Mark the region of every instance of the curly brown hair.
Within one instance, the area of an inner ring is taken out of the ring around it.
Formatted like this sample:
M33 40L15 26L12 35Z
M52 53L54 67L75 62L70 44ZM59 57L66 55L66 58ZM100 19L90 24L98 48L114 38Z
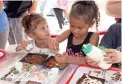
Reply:
M23 26L26 33L32 32L32 31L36 29L38 24L43 21L45 21L45 19L42 14L40 14L35 13L28 15L24 16L21 22Z
M94 1L90 1L86 0L87 1L78 0L80 1L76 1L72 6L70 13L71 16L78 18L82 16L84 18L85 22L89 23L95 20L96 24L96 29L99 30L97 29L100 19L100 15L99 10L97 6Z

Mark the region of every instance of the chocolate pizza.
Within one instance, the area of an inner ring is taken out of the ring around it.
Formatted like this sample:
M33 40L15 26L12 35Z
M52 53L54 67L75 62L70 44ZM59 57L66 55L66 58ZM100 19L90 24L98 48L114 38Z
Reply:
M105 83L105 79L95 77L84 74L80 79L79 78L76 84L104 84Z
M32 53L28 53L25 57L20 60L22 62L24 62L32 64L43 64L45 60L48 56L49 55L42 54Z

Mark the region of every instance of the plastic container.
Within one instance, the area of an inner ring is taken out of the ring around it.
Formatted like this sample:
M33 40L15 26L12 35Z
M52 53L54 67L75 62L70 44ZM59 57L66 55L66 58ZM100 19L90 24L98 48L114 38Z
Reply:
M83 51L86 55L94 60L99 62L98 66L102 69L106 69L110 68L112 64L107 64L104 60L104 54L106 54L104 51L93 45L89 43L88 44L84 44L83 47L82 51L83 49Z
M52 70L48 72L48 76L50 80L53 80L58 76L59 72L59 68L58 68L55 67L50 69Z

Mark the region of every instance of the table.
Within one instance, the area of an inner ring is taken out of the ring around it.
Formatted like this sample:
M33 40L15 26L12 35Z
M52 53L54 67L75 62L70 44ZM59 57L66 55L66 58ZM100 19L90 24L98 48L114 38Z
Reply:
M6 73L10 71L7 71L14 66L15 62L16 62L24 57L27 53L27 52L22 53L24 52L15 52L16 45L10 45L7 49L6 51L7 53L5 57L5 59L4 57L1 61L0 59L0 68L1 72L4 71L5 73L2 73L0 75L0 77L3 77L5 74ZM64 84L70 76L72 73L73 71L74 73L74 71L78 65L74 65L70 64L71 65L68 65L66 69L60 74L60 77L59 75L55 82L55 84Z
M121 84L122 80L122 76L121 69L119 68L112 67L107 70L102 70L104 69L90 67L90 66L86 64L82 64L78 67L77 68L70 78L68 79L67 83L64 84L76 84L79 80L80 84L82 82L83 84L83 81L88 83L89 82L91 81L85 81L85 78L90 79L95 78L93 79L98 80L93 82L97 82L98 84L98 81L105 84Z
M4 70L13 66L12 64L13 64L17 61L24 57L27 53L27 52L24 53L20 52L16 53L15 51L16 45L11 45L7 48L6 52L7 50L7 54L6 57L1 60L0 61L0 71L2 72ZM55 83L49 83L52 84L65 84L69 78L76 69L78 66L78 65L73 64L69 64L67 67L62 73L55 81ZM1 73L0 76L3 76L4 74L5 73ZM7 70L6 71L7 73Z
M69 64L66 71L65 72L60 79L57 84L65 84L69 78L76 69L78 66L78 65L73 64Z
M1 70L1 72L6 69L8 69L12 67L14 63L26 55L27 53L7 53L6 57L1 60L0 60L0 70ZM57 84L64 84L74 71L77 68L78 65L73 65L73 64L68 65L67 68L63 72L60 77L56 80ZM0 76L4 76L4 73L1 73ZM8 72L8 70L5 71ZM10 66L11 65L11 66ZM61 79L60 79L61 78ZM59 79L60 79L60 80Z

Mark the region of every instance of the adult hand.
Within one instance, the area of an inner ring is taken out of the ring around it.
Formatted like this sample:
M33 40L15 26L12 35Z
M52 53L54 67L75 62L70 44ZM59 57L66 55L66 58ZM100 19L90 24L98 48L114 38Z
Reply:
M108 64L119 63L120 63L122 58L121 59L122 55L121 57L121 52L115 49L105 49L104 51L107 53L104 55L104 59Z

